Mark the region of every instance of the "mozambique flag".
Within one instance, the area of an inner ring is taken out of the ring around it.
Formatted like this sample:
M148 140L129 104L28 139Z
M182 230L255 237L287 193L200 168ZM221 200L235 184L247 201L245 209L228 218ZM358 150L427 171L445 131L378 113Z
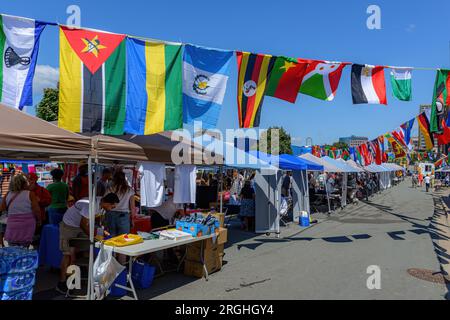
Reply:
M238 68L238 108L239 124L240 128L247 128L258 127L260 123L260 118L263 100L267 87L268 80L272 71L276 58L275 56L260 54L254 54L247 52L240 52L236 52Z
M429 150L433 149L434 145L434 140L430 131L430 124L425 112L424 112L417 116L417 120L419 125L419 128L424 138L426 145L427 150Z
M80 29L73 29L65 27L60 27L60 76L59 99L59 113L58 126L74 132L91 132L114 135L122 135L125 116L125 82L125 63L126 55L124 39L125 35L116 34Z
M158 42L151 42L127 37L127 108L125 126L125 133L141 135L148 135L160 132L178 129L182 127L183 116L182 93L182 57L181 44L169 44Z
M266 95L274 97L293 103L295 102L307 68L308 63L304 62L298 62L296 59L278 56L275 61L274 66L267 85Z
M435 133L443 133L442 121L447 121L447 125L450 125L447 119L448 108L450 105L450 83L449 70L441 69L437 71L434 88L432 106L431 110L430 125L430 132Z

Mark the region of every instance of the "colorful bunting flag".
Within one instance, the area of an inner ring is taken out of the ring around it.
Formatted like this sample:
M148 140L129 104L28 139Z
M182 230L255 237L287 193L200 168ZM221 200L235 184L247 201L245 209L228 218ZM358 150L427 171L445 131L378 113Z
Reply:
M351 86L352 90L353 104L387 104L386 91L384 72L384 67L380 66L374 66L354 64L352 65L351 80Z
M442 123L443 119L447 121L447 126L450 126L449 119L447 118L448 108L450 104L450 97L449 93L450 85L449 70L441 69L437 71L434 88L432 104L430 122L430 132L433 133L439 133L439 134L443 132Z
M426 145L427 150L431 150L434 146L434 140L430 131L430 124L425 112L424 112L417 116L417 119L419 127L419 128L424 138Z
M182 72L182 46L178 44L169 44L158 42L145 41L133 38L127 38L127 107L125 125L125 132L140 135L148 135L181 128L183 117Z
M124 41L125 35L64 27L60 27L60 76L59 99L59 113L58 126L74 132L89 132L116 135L120 135L124 133L123 129L125 117L126 50Z
M276 58L268 83L265 95L274 97L293 103L295 103L303 79L308 65L308 63L296 61L298 60L281 56Z
M259 127L263 101L266 90L268 80L272 71L276 58L275 56L260 54L254 54L247 52L240 52L236 52L238 68L238 94L237 98L238 102L238 110L239 124L240 128L248 128Z
M403 130L404 139L410 151L411 150L413 149L413 146L411 142L411 131L414 125L415 119L416 118L414 118L410 120L401 125L401 129Z
M183 123L189 124L193 125L194 121L200 121L203 128L208 129L216 128L226 90L229 73L229 67L233 52L204 48L192 45L185 45L183 57Z
M32 86L39 48L39 42L40 36L46 25L46 23L30 19L1 14L0 17L0 52L2 59L2 63L0 63L0 103L22 110L24 106L32 106Z
M402 101L411 101L412 99L412 68L395 67L391 69L391 83L393 95L398 99Z
M309 63L306 73L300 88L300 93L314 97L321 100L332 101L336 94L343 70L348 63L332 62L315 60L297 59L301 62L305 62Z

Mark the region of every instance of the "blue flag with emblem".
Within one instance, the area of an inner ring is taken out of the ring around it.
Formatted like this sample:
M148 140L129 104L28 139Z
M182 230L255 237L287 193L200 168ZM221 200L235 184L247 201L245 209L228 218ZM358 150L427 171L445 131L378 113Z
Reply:
M185 45L183 57L183 123L191 125L196 121L201 121L203 129L211 129L216 127L226 90L227 83L229 76L229 67L233 52L206 48L190 45Z

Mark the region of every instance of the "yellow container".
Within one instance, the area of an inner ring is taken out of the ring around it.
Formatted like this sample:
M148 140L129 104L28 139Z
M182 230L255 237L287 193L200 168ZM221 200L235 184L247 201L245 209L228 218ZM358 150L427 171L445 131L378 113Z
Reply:
M104 244L109 246L120 247L128 246L138 244L143 242L143 238L141 236L132 234L123 234L104 241Z

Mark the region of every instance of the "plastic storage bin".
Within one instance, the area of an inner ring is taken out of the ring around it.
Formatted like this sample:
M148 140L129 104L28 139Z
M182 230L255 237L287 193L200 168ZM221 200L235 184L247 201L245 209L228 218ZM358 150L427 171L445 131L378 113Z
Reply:
M32 300L33 291L33 287L31 287L26 289L10 292L0 293L0 300Z
M35 271L31 272L27 272L7 274L0 276L0 292L6 292L6 293L25 289L34 286L35 282Z
M38 266L38 252L34 250L29 250L17 247L7 247L0 249L0 274L15 273L22 272L26 272L36 270Z

